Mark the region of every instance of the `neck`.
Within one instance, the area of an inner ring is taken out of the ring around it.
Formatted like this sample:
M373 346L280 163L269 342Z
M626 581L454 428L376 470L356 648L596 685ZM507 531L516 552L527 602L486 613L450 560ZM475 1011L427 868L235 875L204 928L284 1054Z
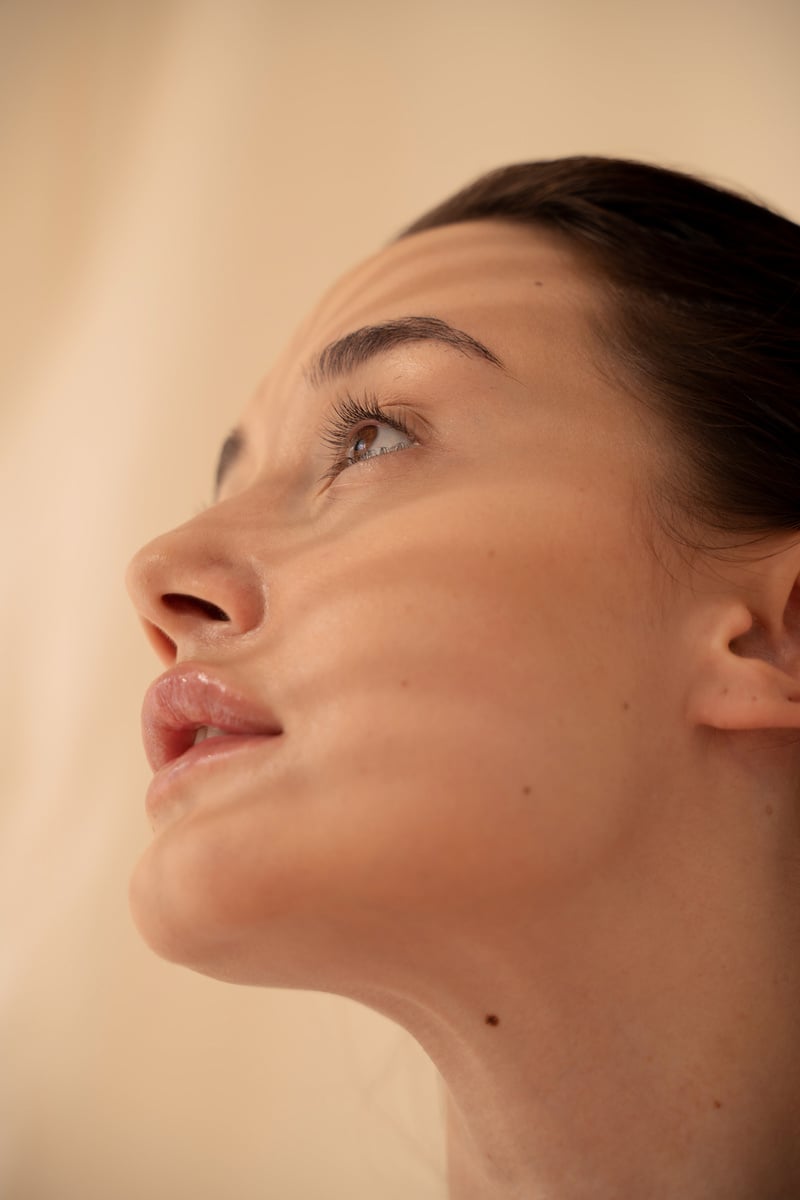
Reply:
M800 994L797 916L784 918L788 881L765 869L764 860L746 851L730 873L716 872L710 856L687 855L686 861L638 861L635 879L617 869L553 911L528 916L500 938L471 932L468 946L454 939L439 978L447 980L447 994L429 995L415 1016L406 1010L403 1021L430 1054L444 1078L447 1102L448 1170L451 1200L605 1200L645 1195L656 1200L783 1200L800 1195Z
M497 1048L490 1053L460 1056L442 1068L447 1090L447 1153L451 1200L576 1200L645 1196L662 1200L784 1200L800 1195L800 1099L796 1028L791 1032L774 963L759 953L762 971L747 986L723 946L707 947L705 953L687 957L668 983L663 972L664 947L653 946L639 961L644 970L636 983L630 977L630 965L615 958L590 980L578 969L556 1003L532 1002L525 1012L495 1001L500 1024L484 1029Z

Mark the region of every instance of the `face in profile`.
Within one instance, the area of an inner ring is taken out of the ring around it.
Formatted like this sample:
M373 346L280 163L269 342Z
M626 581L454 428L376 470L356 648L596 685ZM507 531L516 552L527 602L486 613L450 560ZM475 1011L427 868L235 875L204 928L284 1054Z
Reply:
M130 592L168 673L150 692L144 714L149 753L157 772L147 801L154 837L135 870L131 891L134 917L145 939L163 956L219 978L248 983L328 989L383 1005L389 995L421 1003L523 925L542 920L619 862L648 816L639 800L679 752L672 744L680 649L663 596L665 577L649 547L645 495L658 458L636 402L611 380L592 324L602 296L576 255L553 235L484 220L431 230L392 244L336 284L301 328L246 407L224 452L218 498L211 508L141 550L130 567Z

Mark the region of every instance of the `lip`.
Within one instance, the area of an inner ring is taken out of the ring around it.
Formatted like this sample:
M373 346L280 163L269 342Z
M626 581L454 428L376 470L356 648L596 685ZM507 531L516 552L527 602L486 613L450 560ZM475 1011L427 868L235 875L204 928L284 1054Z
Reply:
M199 664L182 663L172 668L157 679L146 692L142 709L142 735L147 759L155 774L148 791L147 806L151 812L164 793L173 777L201 764L230 756L282 734L282 727L272 712L248 699L223 680ZM203 726L211 726L225 733L194 744L196 731Z

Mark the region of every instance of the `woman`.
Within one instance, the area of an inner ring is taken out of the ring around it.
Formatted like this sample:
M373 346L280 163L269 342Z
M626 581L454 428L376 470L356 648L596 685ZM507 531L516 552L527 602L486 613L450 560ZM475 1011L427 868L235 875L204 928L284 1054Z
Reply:
M132 878L132 909L144 939L163 957L230 982L338 991L389 1015L419 1039L446 1083L449 1184L453 1200L796 1197L800 1194L800 433L798 418L800 228L763 207L687 176L635 162L583 157L508 167L477 180L335 285L301 328L248 406L221 454L217 503L139 552L130 569L131 593L166 672L147 692L144 737L155 774L147 802L155 836Z

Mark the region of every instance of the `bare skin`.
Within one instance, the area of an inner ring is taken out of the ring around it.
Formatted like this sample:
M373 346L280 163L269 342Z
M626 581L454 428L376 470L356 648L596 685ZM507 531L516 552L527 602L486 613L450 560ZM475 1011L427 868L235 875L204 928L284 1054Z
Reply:
M787 538L725 561L679 554L652 522L645 496L670 454L648 411L606 369L589 318L602 302L596 283L572 252L552 236L485 221L427 232L385 249L336 284L305 323L243 414L241 446L212 508L142 549L130 567L130 592L164 664L198 664L279 715L280 743L198 770L162 809L131 886L132 910L143 936L158 954L218 978L246 984L323 989L352 997L390 1016L417 1037L440 1071L447 1091L449 1183L452 1200L787 1200L800 1194L800 872L797 789L800 716L799 547ZM448 322L491 353L428 336L402 341L322 384L310 367L326 345L363 327L420 316ZM333 406L345 397L375 399L409 431L361 419L334 450L324 436Z

